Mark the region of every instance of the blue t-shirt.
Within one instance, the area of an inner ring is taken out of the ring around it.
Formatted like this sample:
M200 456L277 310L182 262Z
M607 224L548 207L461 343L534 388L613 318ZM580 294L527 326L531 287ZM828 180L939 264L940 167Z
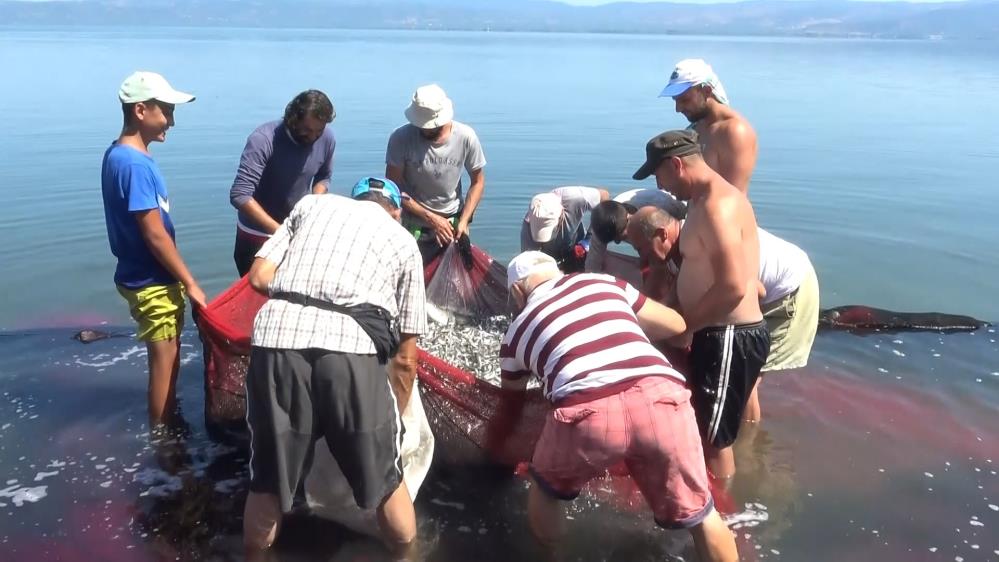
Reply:
M128 146L113 143L105 153L102 168L102 192L109 243L112 251L118 260L114 278L115 283L130 289L137 289L151 285L171 284L177 281L156 259L143 239L134 213L158 208L162 221L171 238L175 238L174 226L169 215L169 201L165 183L155 161L147 154Z

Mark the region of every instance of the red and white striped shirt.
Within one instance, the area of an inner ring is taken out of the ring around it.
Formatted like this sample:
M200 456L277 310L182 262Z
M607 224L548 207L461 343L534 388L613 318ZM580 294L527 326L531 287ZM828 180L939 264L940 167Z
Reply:
M500 351L501 375L504 379L518 380L533 373L540 378L545 396L552 402L556 402L575 392L597 389L635 377L648 376L670 376L682 383L685 379L651 343L640 327L636 314L645 303L646 297L626 282L608 275L582 273L559 277L536 287L532 292L524 309L512 322L503 340Z

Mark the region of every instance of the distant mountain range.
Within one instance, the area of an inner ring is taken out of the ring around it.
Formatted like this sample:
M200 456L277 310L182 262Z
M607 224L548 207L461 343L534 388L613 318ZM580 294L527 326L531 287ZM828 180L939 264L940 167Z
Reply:
M125 0L22 1L0 0L0 26L40 25L97 26L103 25L216 26L321 28L354 28L684 34L967 39L999 39L999 0L973 0L943 3L863 2L840 0L751 0L732 4L646 3L625 2L586 7L541 0Z

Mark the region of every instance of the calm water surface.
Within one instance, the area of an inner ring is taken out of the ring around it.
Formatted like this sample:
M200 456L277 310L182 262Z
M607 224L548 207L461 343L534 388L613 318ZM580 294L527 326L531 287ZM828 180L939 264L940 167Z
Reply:
M655 98L674 60L702 55L718 70L737 108L751 119L760 135L760 160L750 193L762 224L807 249L820 275L824 306L858 303L904 310L937 310L999 320L996 290L999 192L992 172L999 164L999 48L996 43L899 42L512 34L238 30L21 30L0 28L0 123L0 230L5 296L0 306L0 560L238 560L245 459L241 451L209 441L202 424L201 353L194 333L187 333L180 395L191 436L174 447L151 449L146 442L144 351L125 337L84 346L70 339L71 328L107 322L128 332L127 310L114 290L98 186L101 153L118 132L117 84L133 69L158 70L199 100L179 110L167 143L153 148L169 185L181 252L210 294L223 290L235 277L230 255L235 220L227 194L246 135L259 123L277 117L293 94L310 86L328 91L337 106L334 192L346 192L359 175L382 172L385 143L416 85L437 80L455 98L457 117L477 128L488 159L486 197L474 225L474 241L503 260L516 252L517 224L531 194L560 184L583 183L629 190L647 138L664 129L685 125L669 101ZM971 335L821 333L809 368L772 378L764 395L765 424L740 444L740 475L732 493L733 519L745 560L998 560L999 512L999 350L991 329ZM523 482L482 472L438 465L417 500L427 561L530 559L536 555L525 526ZM622 513L592 499L572 512L573 558L581 560L692 560L685 536L658 532L647 516ZM378 548L308 518L290 524L280 547L287 560L378 560ZM57 95L52 95L52 68L58 69Z

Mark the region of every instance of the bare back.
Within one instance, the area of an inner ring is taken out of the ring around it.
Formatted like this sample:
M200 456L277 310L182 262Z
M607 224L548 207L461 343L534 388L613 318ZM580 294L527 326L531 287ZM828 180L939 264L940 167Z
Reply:
M745 194L748 193L749 184L755 167L758 147L756 134L749 122L739 113L727 106L723 106L718 119L703 119L694 124L699 140L703 157L706 163L726 180Z
M677 281L677 293L680 307L686 317L691 315L704 317L690 318L696 329L708 326L754 323L762 319L758 296L759 256L759 245L755 215L746 195L714 173L715 178L704 194L690 201L688 215L680 237L680 249L683 259Z

